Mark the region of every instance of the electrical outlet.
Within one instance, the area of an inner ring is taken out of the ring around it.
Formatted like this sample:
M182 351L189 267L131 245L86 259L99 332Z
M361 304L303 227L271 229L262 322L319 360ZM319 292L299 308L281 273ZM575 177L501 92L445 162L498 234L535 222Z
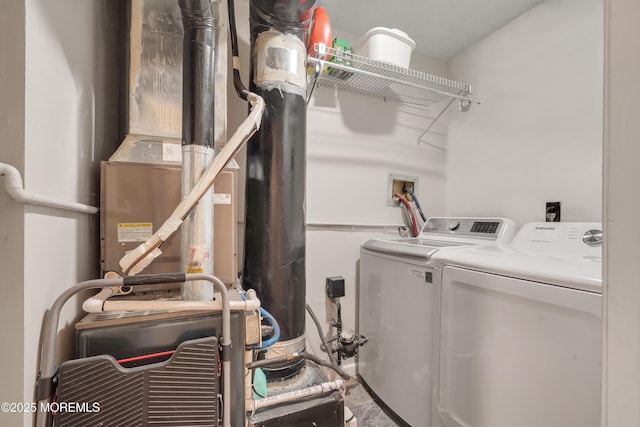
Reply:
M546 222L561 222L561 211L560 202L546 202L545 219Z
M416 193L418 192L418 177L412 176L390 173L388 174L387 197L387 206L394 207L400 206L400 200L394 195L397 193L403 194L405 187Z

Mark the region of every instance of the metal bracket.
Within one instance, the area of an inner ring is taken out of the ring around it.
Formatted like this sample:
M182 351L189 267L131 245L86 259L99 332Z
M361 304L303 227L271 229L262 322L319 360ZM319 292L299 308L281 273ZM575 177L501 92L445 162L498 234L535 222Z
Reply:
M470 111L469 110L471 106L471 101L466 99L459 101L459 111L464 112Z
M306 99L307 106L310 101L312 95L316 87L321 73L324 66L324 61L319 61L314 64L313 82L310 90L307 96L307 101Z

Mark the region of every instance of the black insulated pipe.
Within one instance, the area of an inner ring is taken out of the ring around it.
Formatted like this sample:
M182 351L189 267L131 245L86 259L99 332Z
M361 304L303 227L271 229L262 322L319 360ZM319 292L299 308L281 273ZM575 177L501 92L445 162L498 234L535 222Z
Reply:
M304 87L296 87L285 81L269 81L256 84L258 54L264 58L267 52L261 52L257 42L262 33L268 32L299 40L303 50L309 20L316 0L250 0L251 41L251 90L264 98L265 106L261 126L247 146L246 210L245 223L245 253L243 275L243 287L255 289L263 305L279 322L281 329L281 337L278 344L285 345L289 342L301 348L287 348L288 352L302 351L304 347L306 287L305 274L305 196L306 174L306 103ZM306 58L298 52L293 52L286 60L294 58L302 62L302 70Z
M299 37L303 43L306 42L306 33L309 26L310 18L316 2L315 0L250 0L251 35L252 39L252 50L253 48L253 38L261 32L272 28L283 33L293 34Z
M247 145L247 155L245 255L243 274L244 288L254 288L263 305L279 322L281 329L281 341L287 341L301 336L305 330L305 239L304 190L306 175L305 161L306 101L300 96L276 90L261 91L253 87L251 91L263 97L265 101L265 109L260 130Z
M236 25L234 0L228 0L228 9L231 45L233 68L233 76L234 86L239 97L246 101L249 93L242 81L240 73L239 52Z
M210 0L179 0L179 5L182 13L184 34L183 55L183 106L182 113L183 145L202 145L213 149L214 143L214 44L215 40L214 23L214 18Z

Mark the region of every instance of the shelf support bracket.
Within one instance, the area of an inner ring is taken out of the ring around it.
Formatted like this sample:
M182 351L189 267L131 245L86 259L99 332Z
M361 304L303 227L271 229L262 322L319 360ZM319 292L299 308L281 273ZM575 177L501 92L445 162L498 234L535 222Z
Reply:
M428 143L422 139L429 131L433 126L441 117L444 113L456 99L457 98L451 98L447 104L437 115L431 122L429 125L418 138L418 143L422 142L424 143Z
M459 100L459 109L461 112L465 112L469 111L470 108L472 103L471 100L466 99L463 99ZM480 102L477 103L480 104Z
M312 85L307 97L307 106L309 103L312 95L316 87L322 71L324 67L324 61L320 60L320 61L315 63L314 66L313 80Z

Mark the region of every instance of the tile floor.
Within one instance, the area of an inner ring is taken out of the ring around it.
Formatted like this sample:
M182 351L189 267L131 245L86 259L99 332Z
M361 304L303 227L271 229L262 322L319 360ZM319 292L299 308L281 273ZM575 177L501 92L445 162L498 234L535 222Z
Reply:
M372 398L356 377L354 375L347 383L347 389L345 399L345 406L349 408L356 418L358 427L393 427L402 426L388 416Z

